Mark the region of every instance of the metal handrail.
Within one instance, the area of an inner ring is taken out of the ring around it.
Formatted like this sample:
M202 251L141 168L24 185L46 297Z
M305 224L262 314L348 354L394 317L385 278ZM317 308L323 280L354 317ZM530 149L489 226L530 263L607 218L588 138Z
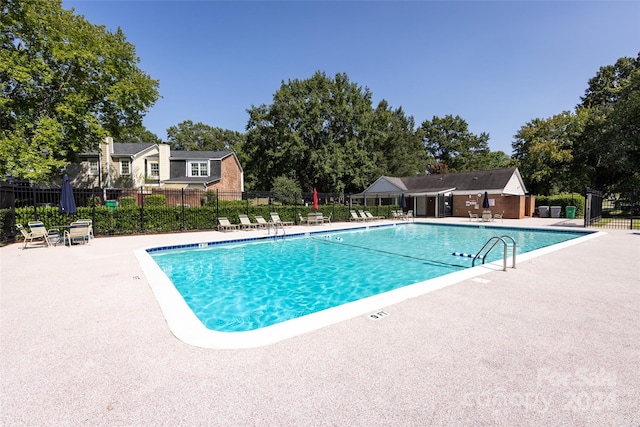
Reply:
M515 239L510 236L504 235L499 237L497 236L491 237L474 257L472 262L472 266L475 266L475 262L479 257L482 261L482 264L484 264L487 257L499 242L502 242L504 250L503 257L503 271L507 270L507 256L508 242L504 239L509 239L513 243L512 250L512 268L516 269L516 243ZM481 256L482 252L493 242L493 244L485 253L485 254Z

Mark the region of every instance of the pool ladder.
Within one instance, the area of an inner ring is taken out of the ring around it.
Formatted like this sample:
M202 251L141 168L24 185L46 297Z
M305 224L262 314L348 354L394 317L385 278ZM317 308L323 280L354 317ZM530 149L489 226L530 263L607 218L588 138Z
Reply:
M487 257L492 250L501 242L503 243L503 271L507 271L507 263L509 242L504 239L508 239L512 244L512 268L516 269L516 241L510 236L504 235L499 237L497 236L491 237L474 257L472 262L472 266L475 266L476 259L481 259L483 265Z
M286 233L285 231L284 224L281 222L268 221L267 228L268 234L269 236L272 228L274 229L274 234L277 238L278 234L278 227L280 227L282 231L282 237L285 237Z

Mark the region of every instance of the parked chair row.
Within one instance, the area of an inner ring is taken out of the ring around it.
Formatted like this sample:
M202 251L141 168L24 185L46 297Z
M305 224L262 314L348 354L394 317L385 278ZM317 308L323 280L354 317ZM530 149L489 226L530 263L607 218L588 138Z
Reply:
M300 225L306 224L307 225L316 225L320 224L321 225L327 223L331 224L331 213L328 217L324 217L322 212L312 212L307 214L306 218L299 214Z
M369 221L374 221L386 219L384 216L376 216L372 215L369 211L360 210L359 209L357 213L355 210L350 210L351 217L350 218L351 221L360 221L364 222Z
M266 228L271 224L275 224L285 226L289 226L295 224L291 221L282 221L280 218L278 213L272 212L271 214L271 221L268 222L263 216L257 215L255 217L256 222L252 223L248 215L243 214L239 215L240 224L232 224L227 217L219 217L218 220L219 224L217 228L220 231L246 230L251 229Z
M414 217L413 212L413 210L408 210L406 213L400 210L398 211L392 211L392 215L393 219L405 221L413 221Z

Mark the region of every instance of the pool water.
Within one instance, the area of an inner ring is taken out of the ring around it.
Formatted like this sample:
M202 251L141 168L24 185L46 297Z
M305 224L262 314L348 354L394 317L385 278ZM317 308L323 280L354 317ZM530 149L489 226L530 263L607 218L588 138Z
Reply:
M196 316L207 329L223 332L251 331L451 273L471 267L472 259L451 255L455 252L475 253L493 236L509 235L515 239L519 254L582 236L584 232L551 231L527 229L423 224L416 223L328 233L318 233L282 239L267 239L219 244L212 246L150 251L150 255L169 278ZM502 248L496 247L488 261L502 259Z

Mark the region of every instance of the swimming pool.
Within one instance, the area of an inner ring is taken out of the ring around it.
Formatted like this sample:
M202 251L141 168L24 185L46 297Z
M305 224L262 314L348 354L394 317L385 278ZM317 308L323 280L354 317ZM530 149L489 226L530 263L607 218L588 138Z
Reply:
M453 251L471 253L478 250L491 236L508 234L517 241L518 255L587 235L583 232L475 226L420 224L399 225L361 228L353 230L301 234L281 239L253 239L230 242L211 242L167 248L151 248L144 251L151 260L143 263L144 253L139 256L146 274L156 264L152 286L170 325L177 323L185 341L207 347L216 346L248 347L276 341L308 330L322 318L321 326L389 305L423 292L425 287L433 290L475 275L492 270L489 266L470 268L472 259L452 256ZM179 316L162 302L171 300L171 306L181 306ZM502 258L502 250L497 250L489 261ZM200 332L210 336L203 345ZM185 322L192 326L183 328Z

